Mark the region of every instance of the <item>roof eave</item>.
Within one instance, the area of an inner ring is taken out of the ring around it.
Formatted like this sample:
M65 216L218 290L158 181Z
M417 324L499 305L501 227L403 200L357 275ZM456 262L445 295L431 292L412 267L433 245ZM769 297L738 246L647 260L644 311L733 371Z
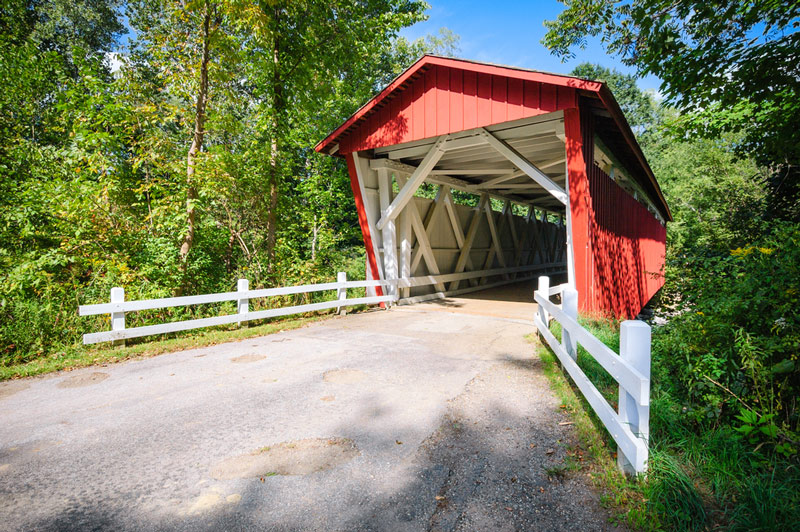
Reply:
M597 94L603 104L609 112L626 141L633 151L637 159L658 196L659 201L664 210L662 213L668 221L673 221L670 209L652 170L643 153L627 120L613 95L604 82Z

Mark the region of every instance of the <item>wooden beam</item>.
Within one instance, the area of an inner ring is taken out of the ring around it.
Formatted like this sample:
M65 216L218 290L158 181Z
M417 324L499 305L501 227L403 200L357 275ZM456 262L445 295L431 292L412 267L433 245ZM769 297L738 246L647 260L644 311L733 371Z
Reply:
M410 222L417 239L418 245L426 264L429 273L436 276L440 273L423 223L416 204L413 199L406 204L404 211L410 216ZM405 177L401 175L395 175L399 185L404 188L408 184ZM444 291L444 287L441 283L436 286L436 291ZM411 272L413 273L413 262Z
M519 183L507 184L503 183L491 186L491 188L497 190L505 189L512 190L540 190L541 188L538 184L529 182L527 183ZM484 188L490 188L488 187L481 187Z
M523 171L513 171L508 174L491 179L476 185L476 188L481 189L485 189L492 188L496 185L526 175Z
M505 174L515 172L517 168L474 168L472 169L465 168L461 169L435 169L430 172L430 175L488 175Z
M545 174L507 143L497 138L484 129L486 139L492 147L535 181L562 203L566 205L568 201L566 192Z
M459 255L454 272L455 273L460 273L464 271L479 225L480 220L482 217L482 212L489 199L488 194L482 194L478 205L475 209L466 235L464 244ZM450 284L450 290L457 290L459 283L457 279Z
M393 220L386 224L382 231L383 262L384 266L385 279L390 280L398 278L398 268L395 221ZM380 207L383 212L390 205L392 194L392 178L387 169L379 169L378 174L379 194ZM391 295L396 295L396 286L390 285L388 288Z
M552 167L557 165L566 163L566 156L561 156L535 165L541 170Z
M399 275L400 279L407 279L411 277L411 270L412 232L410 216L407 212L402 212L399 218L400 250L399 265ZM409 288L402 288L400 292L401 297L409 297Z
M435 165L444 153L442 146L447 140L447 136L441 136L436 142L420 164L413 173L389 206L382 214L381 218L376 225L377 229L382 230L385 225L396 217L399 213L411 200L419 186L423 183L429 172Z
M528 233L530 224L531 214L534 210L532 206L529 206L528 214L524 217L524 225L522 230L518 236L514 260L514 268L520 265L522 258L522 254L525 250L525 246L529 243Z
M449 185L440 185L432 204L429 208L424 221L424 225L426 236L430 239L431 230L433 223L444 204L443 198L448 194L450 189ZM419 244L416 249L412 252L412 257L411 270L414 271L418 265L421 258Z
M449 218L451 227L457 244L459 253L463 248L465 244L465 238L460 219L456 210L450 189L444 199L445 208ZM473 262L469 254L467 254L466 267L470 270L474 269ZM477 281L470 279L469 283L473 284Z
M475 185L461 179L445 175L434 175L428 174L427 182L441 185L445 184L457 189L473 193L477 195L487 192L489 196L498 199L502 201L509 200L522 204L530 204L531 200L523 197L509 194L502 194L489 192L480 189ZM416 167L400 162L387 159L374 159L370 161L370 168L376 170L382 168L388 168L395 171L410 175L415 171ZM542 196L550 198L549 193Z
M484 207L486 214L494 249L494 253L497 257L498 261L502 267L506 267L505 257L504 256L501 241L500 241L497 228L495 224L493 212L494 212L491 208L491 204L487 203ZM493 256L490 260L491 252L487 258L487 262L493 260ZM490 269L492 264L489 264L483 268L486 269Z

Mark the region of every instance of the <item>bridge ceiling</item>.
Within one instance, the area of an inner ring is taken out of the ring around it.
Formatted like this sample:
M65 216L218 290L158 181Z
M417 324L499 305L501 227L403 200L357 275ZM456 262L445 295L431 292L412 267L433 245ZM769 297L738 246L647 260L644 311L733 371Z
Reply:
M428 181L446 180L455 187L474 192L485 192L520 203L530 204L556 211L563 211L564 205L490 145L484 143L446 151L429 175ZM566 174L565 147L563 133L563 112L558 112L486 127L487 131L510 146L562 188L566 190ZM418 166L437 140L437 137L375 149L372 154L374 158L385 158L414 167ZM451 135L455 138L465 138L474 133L464 132L462 137Z

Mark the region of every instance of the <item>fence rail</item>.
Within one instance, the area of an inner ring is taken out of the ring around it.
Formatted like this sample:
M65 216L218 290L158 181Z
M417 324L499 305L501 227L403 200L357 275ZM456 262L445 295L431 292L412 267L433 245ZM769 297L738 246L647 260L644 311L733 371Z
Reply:
M339 272L337 282L253 290L249 290L247 279L240 279L237 286L238 290L234 292L133 301L124 301L124 290L118 287L111 290L110 303L79 306L78 312L80 316L111 314L112 330L85 334L83 338L83 344L91 344L187 330L204 327L246 322L253 320L289 315L335 308L340 309L348 306L377 304L394 301L395 297L390 295L355 298L347 298L347 289L389 286L390 282L377 280L357 281L347 281L345 272ZM237 301L237 313L226 315L130 328L125 328L125 313L146 310L222 302ZM337 296L336 300L251 312L249 308L249 300L257 298L315 292L336 290Z
M539 331L618 445L618 466L627 474L637 474L646 472L648 454L650 375L650 327L642 321L626 321L621 324L620 337L620 354L618 355L581 326L577 320L577 292L566 285L550 288L548 277L542 276L533 297L540 307L534 320ZM578 342L619 384L618 413L610 405L577 364L577 348ZM562 338L560 344L549 329L550 316L561 324ZM550 300L551 296L560 293L562 298L561 308Z

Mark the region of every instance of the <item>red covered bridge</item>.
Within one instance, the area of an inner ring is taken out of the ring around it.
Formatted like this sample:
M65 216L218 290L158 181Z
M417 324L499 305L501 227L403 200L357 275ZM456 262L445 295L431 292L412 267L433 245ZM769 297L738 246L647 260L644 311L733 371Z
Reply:
M620 317L634 317L663 284L666 224L672 218L660 188L616 100L603 82L429 55L425 55L316 146L316 151L346 158L368 258L368 278L397 281L399 303L412 302L455 295L547 274L561 274L578 290L580 311L610 312Z

